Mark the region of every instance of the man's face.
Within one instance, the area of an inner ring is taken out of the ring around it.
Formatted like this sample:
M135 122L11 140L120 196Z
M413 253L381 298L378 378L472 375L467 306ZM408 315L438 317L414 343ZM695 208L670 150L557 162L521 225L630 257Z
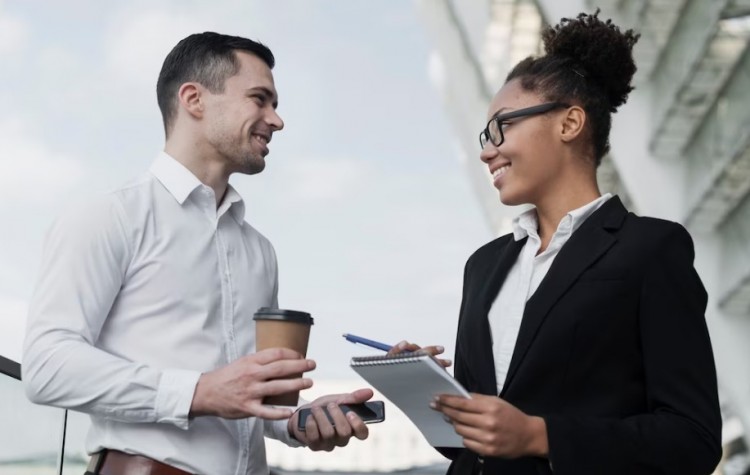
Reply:
M202 99L205 105L204 117L207 143L215 152L215 157L227 166L229 173L257 174L265 168L265 157L269 152L268 144L274 132L282 129L284 124L280 116L276 113L277 95L271 70L260 58L246 52L235 52L241 65L238 73L225 81L224 93L216 94L205 91Z

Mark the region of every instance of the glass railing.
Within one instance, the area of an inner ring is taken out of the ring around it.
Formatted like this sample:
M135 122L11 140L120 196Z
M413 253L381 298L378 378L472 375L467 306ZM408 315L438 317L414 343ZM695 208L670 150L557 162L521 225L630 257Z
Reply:
M0 472L4 475L50 475L59 473L61 462L60 458L65 414L62 410L33 404L26 399L20 378L20 364L0 356Z
M32 404L26 397L22 386L20 364L0 355L0 475L81 475L86 470L87 456L84 449L84 438L89 426L89 418L85 414ZM725 423L723 440L725 456L713 475L747 475L750 471L750 457L745 440L742 424L727 407L723 407ZM405 474L429 474L444 473L447 464L437 464L433 466L398 472ZM282 474L299 472L287 472L277 468L272 473Z

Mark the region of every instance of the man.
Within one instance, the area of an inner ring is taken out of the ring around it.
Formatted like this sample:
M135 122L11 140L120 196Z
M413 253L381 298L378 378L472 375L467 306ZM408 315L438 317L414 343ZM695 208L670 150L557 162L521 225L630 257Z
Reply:
M135 467L150 467L142 473L268 474L263 433L293 446L305 445L316 451L345 445L352 436L365 440L369 432L354 414L344 415L335 403L359 403L373 397L370 389L323 397L313 402L313 415L307 419L304 433L297 429L298 412L261 405L263 397L308 388L313 382L298 375L314 369L315 363L286 348L254 352L253 312L263 306L277 307L277 264L271 243L244 220L244 203L227 181L232 173L254 174L263 171L273 133L282 129L272 72L274 57L268 48L249 39L204 32L186 37L166 57L156 88L166 134L166 147L144 177L61 217L48 234L39 281L31 304L23 360L23 374L27 395L32 401L89 413L92 423L85 447L93 455L90 473L136 473ZM332 425L321 410L326 404L336 424Z

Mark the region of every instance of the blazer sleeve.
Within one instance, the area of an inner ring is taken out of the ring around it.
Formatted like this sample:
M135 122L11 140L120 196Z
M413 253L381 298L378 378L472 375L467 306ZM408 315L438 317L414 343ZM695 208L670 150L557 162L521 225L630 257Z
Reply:
M638 321L640 329L648 412L621 419L606 419L571 417L560 415L546 416L551 464L556 475L598 474L648 474L705 475L712 473L721 456L721 417L714 360L704 315L707 299L705 290L693 266L694 252L692 240L683 226L673 225L659 240L644 270L640 292ZM654 239L655 232L643 239Z

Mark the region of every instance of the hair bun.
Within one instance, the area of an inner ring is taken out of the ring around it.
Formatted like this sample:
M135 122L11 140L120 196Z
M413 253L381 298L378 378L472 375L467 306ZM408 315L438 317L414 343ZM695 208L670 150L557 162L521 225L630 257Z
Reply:
M632 48L640 36L631 29L623 32L609 20L603 21L598 18L599 9L593 14L580 13L576 19L563 18L559 24L545 29L542 36L547 56L569 59L573 62L571 66L578 73L601 87L609 101L612 113L626 101L628 95L633 89L631 82L636 69L632 54ZM584 70L579 72L578 67Z

